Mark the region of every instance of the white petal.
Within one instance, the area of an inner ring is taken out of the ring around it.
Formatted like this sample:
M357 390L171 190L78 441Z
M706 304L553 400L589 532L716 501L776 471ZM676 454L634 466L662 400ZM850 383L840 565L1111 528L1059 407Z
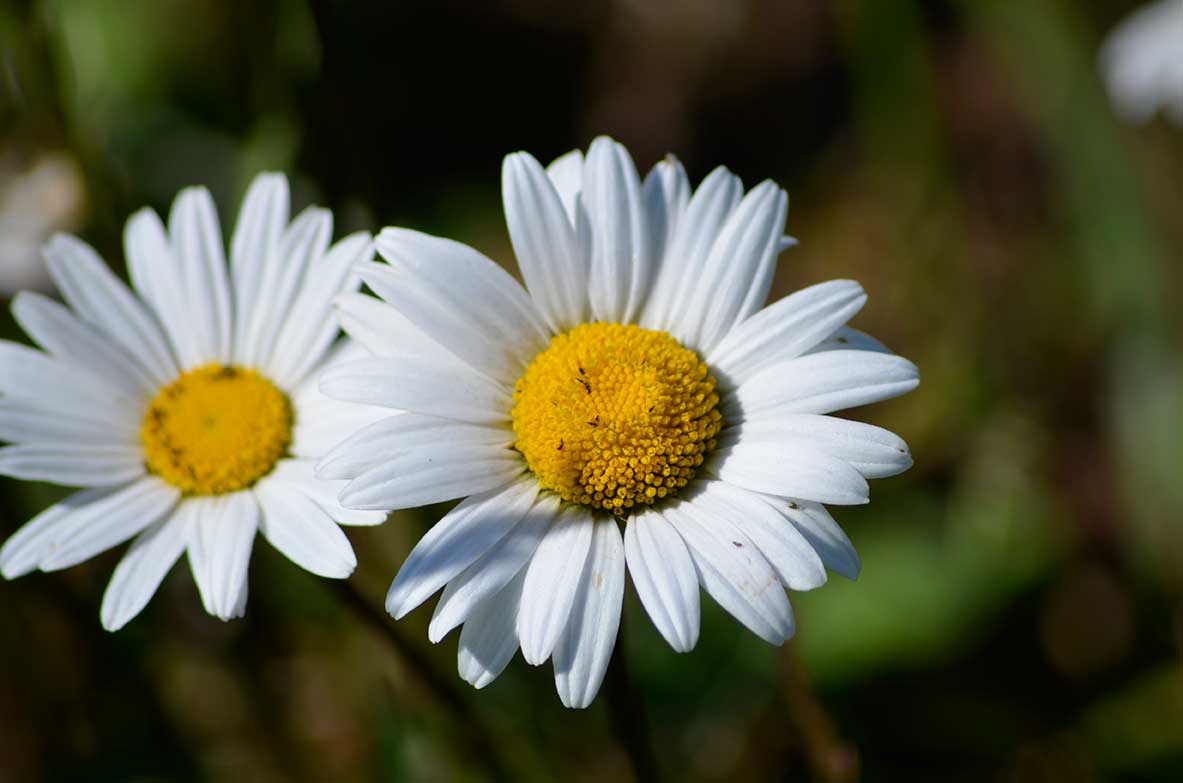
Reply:
M524 659L532 665L540 665L550 656L569 619L593 536L593 517L585 507L568 506L563 508L557 520L546 533L527 570L517 622L517 632Z
M321 375L320 386L323 393L335 399L402 410L482 424L489 424L508 421L513 404L509 389L444 356L428 359L408 356L400 359L376 358L344 362L328 369Z
M839 350L806 355L768 367L738 387L734 393L724 397L724 417L726 421L737 422L771 411L777 413L811 413L822 414L889 399L911 391L919 385L919 371L915 365L902 357L867 351Z
M912 459L906 443L890 431L871 425L830 416L811 414L785 414L754 419L726 429L720 435L718 448L727 448L736 443L806 440L830 455L849 463L866 478L881 478L902 473L912 465Z
M453 363L465 369L472 369L444 347L430 338L391 305L372 296L355 293L346 293L338 296L333 303L337 317L347 334L366 349L369 355L384 357L396 357L413 356L423 358L445 356Z
M547 167L546 173L562 202L571 222L575 223L576 203L583 186L584 159L581 150L573 150L556 159Z
M681 163L674 156L669 156L664 160L658 162L644 179L642 194L652 243L651 252L656 263L661 263L682 215L688 205L691 191L685 171Z
M39 567L46 572L70 567L121 543L142 530L172 509L181 495L177 489L154 477L145 477L97 498L80 492L63 502L67 505L77 504L55 529L54 537L44 552Z
M351 479L406 452L412 452L425 447L447 444L460 447L481 446L508 449L516 438L511 428L483 426L411 413L396 413L380 420L358 431L330 451L317 465L317 475L330 479Z
M119 630L142 611L154 594L165 577L184 551L188 540L188 533L185 519L167 515L139 534L117 566L103 596L101 611L101 623L107 631Z
M587 320L587 300L588 260L578 242L573 224L557 192L539 163L527 153L519 152L506 157L502 171L502 192L507 225L521 273L531 295L551 331L561 332Z
M585 165L582 198L590 224L593 239L589 273L588 291L593 317L597 320L628 323L638 314L650 287L654 266L651 255L649 231L641 198L639 178L631 157L623 146L604 136L592 142Z
M531 507L538 493L537 482L533 477L526 477L505 487L468 497L445 516L425 534L404 562L387 594L386 610L398 620L416 607L494 546L518 523Z
M655 276L650 306L646 307L641 325L650 328L669 331L679 312L703 277L703 270L712 247L723 226L742 196L742 183L725 168L719 166L706 178L692 197L674 231Z
M506 667L518 648L516 625L522 590L526 572L523 568L517 576L499 592L487 598L472 611L460 634L458 649L458 671L462 679L479 690L492 682Z
M228 362L231 356L231 302L222 235L213 200L205 187L190 187L181 191L174 201L169 218L169 233L174 257L180 268L180 274L189 317L187 327L196 337L199 351L207 361Z
M332 235L332 213L326 210L310 206L294 219L267 257L254 261L263 265L259 279L258 294L251 300L242 302L236 315L235 359L238 363L250 366L264 366L269 360L283 325L287 319L310 264L324 255Z
M543 537L557 517L559 505L558 497L548 493L538 497L534 504L517 525L485 554L448 582L434 612L429 628L429 639L435 644L454 628L464 622L483 600L499 591L524 568L534 554Z
M737 528L724 519L704 518L691 501L666 508L664 514L684 540L696 567L701 585L719 605L755 634L771 644L778 645L793 635L795 625L792 610L780 580L752 542Z
M563 704L569 708L585 708L591 704L599 690L608 667L617 638L624 593L625 562L624 549L616 520L610 517L595 521L591 548L581 576L570 618L553 654L553 660L556 688Z
M501 267L465 244L405 229L385 228L377 238L378 251L391 265L369 264L361 268L362 279L383 299L391 304L433 340L490 378L511 383L519 376L530 359L546 346L549 335L537 309L523 288Z
M14 317L27 334L45 350L61 360L81 367L100 378L111 387L132 398L154 393L157 385L147 370L104 334L78 319L64 306L38 293L22 291L14 298L11 306Z
M278 261L273 255L287 224L289 216L289 189L286 176L275 173L262 173L254 179L241 206L231 243L231 270L235 299L236 318L241 322L246 314L253 311L259 298L264 295L263 278L269 264ZM246 354L245 330L236 327L234 356L242 356Z
M882 343L864 332L848 327L841 327L834 334L805 353L809 354L840 350L856 350L877 352L887 354L895 353Z
M857 282L849 280L833 280L803 289L783 298L740 323L711 350L706 360L719 377L728 378L732 387L740 384L765 367L797 357L832 335L862 308L866 301L866 294Z
M272 474L258 482L253 491L263 512L259 529L272 545L294 563L316 575L332 578L344 578L352 573L357 563L351 544L338 525L319 504L303 492L294 491L281 479Z
M700 628L700 598L697 574L683 540L659 511L649 510L629 519L624 532L625 553L629 571L641 602L657 630L676 652L687 652L696 646Z
M339 326L331 303L338 294L357 286L358 278L352 273L357 264L370 260L374 251L369 233L358 232L338 241L322 259L315 260L308 270L302 286L291 307L279 337L265 365L269 377L284 388L294 388L323 357L339 332Z
M157 387L172 381L178 373L177 364L160 325L149 311L113 273L89 245L71 236L57 235L44 247L50 273L66 301L82 319L101 330L146 368Z
M5 397L0 399L0 440L15 443L44 443L102 445L139 445L138 431L131 427L122 427L117 423L97 415L85 415L78 411L67 412L48 410L29 401Z
M480 444L462 444L442 442L403 452L361 474L341 491L340 500L345 507L361 509L399 510L450 500L477 492L493 489L513 481L526 469L521 453L503 447Z
M701 491L692 499L696 509L714 518L727 520L744 534L758 549L775 571L784 585L794 590L813 590L826 582L826 572L821 559L806 539L759 495L720 481L700 482Z
M99 486L125 483L144 474L143 450L137 446L95 444L27 443L0 448L0 474L24 480L44 481L65 486Z
M718 449L712 456L709 470L721 479L748 490L842 505L856 505L868 502L869 487L865 478L848 463L831 455L804 439L773 441L745 440L729 447Z
M44 557L59 537L62 530L72 531L73 527L69 521L75 511L119 492L124 487L104 487L89 489L74 493L62 501L42 511L17 530L0 549L0 572L6 579L13 579L37 569Z
M152 209L144 208L132 215L127 222L124 234L125 255L129 273L134 286L151 308L156 318L162 325L179 368L187 369L209 362L212 358L202 352L196 331L191 328L189 311L185 296L185 282L183 271L174 255L165 228L158 215Z
M340 504L338 496L347 482L318 479L314 474L314 462L309 459L289 458L280 461L267 479L281 485L282 491L299 493L311 499L327 513L331 520L340 525L371 526L378 525L385 521L388 515L385 511L347 509Z
M670 323L671 333L686 345L707 353L740 321L760 308L767 296L775 266L775 261L787 211L787 194L773 183L764 182L747 194L731 214L714 243L698 277L687 290L687 298L678 304Z
M184 515L189 532L188 555L192 572L205 609L210 614L224 620L242 616L248 587L247 578L250 557L259 521L259 505L252 491L248 490L219 496L188 498L179 505L178 516Z
M343 402L326 397L317 388L316 392L320 399L311 404L297 395L290 397L295 413L290 451L293 456L312 459L318 459L340 444L343 438L389 416L392 412L385 408ZM313 376L312 381L320 380Z
M352 339L344 338L335 344L324 359L289 395L294 413L294 421L290 451L293 456L315 459L321 458L346 437L390 415L390 411L381 407L342 402L324 395L319 388L320 376L325 370L344 362L369 356L368 352Z
M10 399L28 403L33 407L51 412L61 411L69 415L90 417L91 412L108 420L124 432L138 432L143 420L143 400L132 398L107 384L100 378L79 367L23 345L0 340L0 394Z
M852 580L857 578L861 568L860 559L852 543L838 524L823 505L803 500L794 500L764 496L764 500L788 519L813 547L826 567Z

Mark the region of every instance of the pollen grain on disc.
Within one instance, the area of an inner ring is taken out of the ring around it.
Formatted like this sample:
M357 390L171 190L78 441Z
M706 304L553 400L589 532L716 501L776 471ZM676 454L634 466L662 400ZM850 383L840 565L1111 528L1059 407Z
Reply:
M638 504L651 504L675 494L691 480L707 453L713 448L722 423L715 380L704 362L666 333L617 323L588 323L554 337L548 347L536 356L516 385L512 415L517 447L542 486L568 501L616 513L624 513Z

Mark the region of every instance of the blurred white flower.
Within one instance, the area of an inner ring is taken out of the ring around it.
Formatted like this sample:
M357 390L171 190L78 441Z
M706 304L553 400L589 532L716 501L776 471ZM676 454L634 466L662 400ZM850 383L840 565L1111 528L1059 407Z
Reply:
M166 226L152 209L140 210L126 224L125 249L135 293L116 277L91 246L69 235L55 235L44 248L49 270L67 305L36 293L20 292L11 307L18 323L44 350L0 340L0 439L14 444L0 449L0 475L85 488L37 515L0 547L0 574L7 578L70 567L135 537L108 585L100 611L104 628L117 630L142 611L173 564L186 552L205 610L224 620L244 614L248 565L257 532L297 565L323 577L344 578L357 564L351 545L338 525L382 523L382 511L347 511L337 503L338 483L315 479L312 466L342 435L376 419L373 409L328 400L317 390L316 373L351 354L351 342L334 343L340 331L329 306L334 295L358 286L354 265L373 256L371 235L358 231L331 246L332 214L313 206L289 221L289 187L282 174L259 175L247 195L227 255L212 198L205 188L186 188L176 198Z
M85 201L84 189L80 171L73 160L61 154L49 154L35 159L31 165L0 160L0 295L6 296L23 289L48 290L50 279L40 248L53 232L73 230L78 226Z
M1101 50L1100 59L1110 97L1118 112L1128 121L1140 123L1149 121L1161 108L1174 124L1183 127L1183 0L1161 0L1141 7L1121 22L1105 41Z

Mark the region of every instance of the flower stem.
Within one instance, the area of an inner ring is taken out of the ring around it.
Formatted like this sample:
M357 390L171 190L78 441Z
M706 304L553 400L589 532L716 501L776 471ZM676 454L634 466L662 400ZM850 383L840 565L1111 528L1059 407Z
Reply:
M325 580L340 601L351 609L357 617L377 635L385 639L418 688L430 694L456 720L456 732L469 747L470 757L482 760L481 765L493 781L506 781L514 779L507 771L498 752L503 743L496 741L493 731L460 693L447 676L440 672L424 652L401 633L371 599L362 594L352 580Z
M784 645L780 660L781 695L788 711L790 720L804 744L805 759L815 780L831 783L842 783L859 779L859 759L857 749L839 735L832 719L810 686L806 672L791 642Z
M613 728L631 763L636 780L645 783L660 780L649 724L643 701L633 682L627 666L624 645L624 619L622 616L619 634L606 677L607 704Z

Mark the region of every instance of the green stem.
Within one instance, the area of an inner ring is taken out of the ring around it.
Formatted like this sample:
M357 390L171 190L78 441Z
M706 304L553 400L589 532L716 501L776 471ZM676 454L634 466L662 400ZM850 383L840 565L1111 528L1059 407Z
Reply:
M790 641L782 648L780 673L782 698L788 711L790 721L804 744L805 759L815 779L827 783L843 783L859 779L859 756L856 748L840 737L829 714L810 686L806 672Z
M481 765L493 781L506 781L513 779L508 773L498 750L503 744L496 739L493 731L467 700L463 698L449 677L438 670L421 648L409 641L371 599L361 593L352 580L325 580L341 602L350 608L357 617L374 633L385 640L394 651L400 663L406 670L415 686L432 697L456 722L456 733L468 747L470 758L481 759Z
M659 771L648 721L643 700L633 682L627 666L624 645L624 621L622 616L621 626L606 678L606 695L612 726L631 763L636 780L646 783L659 780Z

